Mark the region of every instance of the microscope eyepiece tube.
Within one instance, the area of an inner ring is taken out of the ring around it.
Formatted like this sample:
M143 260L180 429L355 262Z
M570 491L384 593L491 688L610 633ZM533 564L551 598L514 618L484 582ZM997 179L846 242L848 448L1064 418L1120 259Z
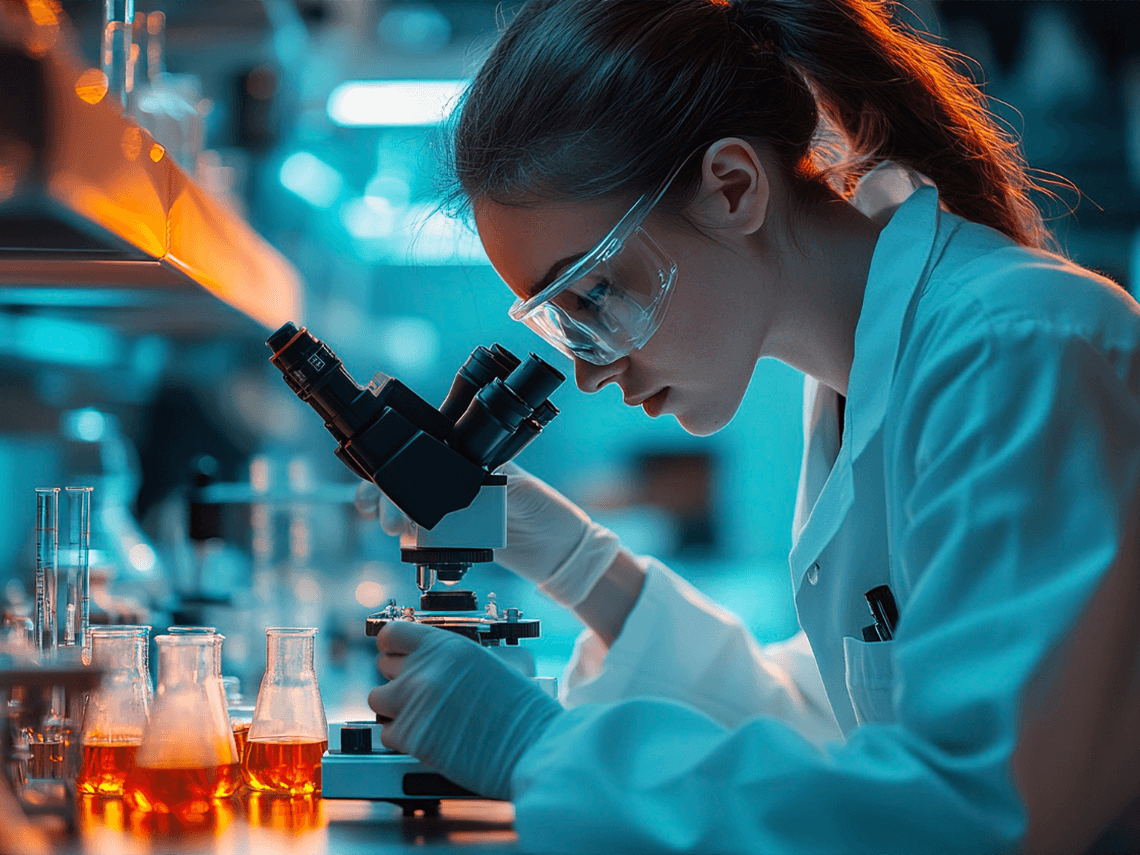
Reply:
M480 346L475 349L456 375L446 398L439 408L440 412L453 423L461 417L478 391L494 380L507 378L513 368L517 366L518 360L511 357L515 361L513 366L490 349ZM507 351L499 348L506 356L511 356Z
M486 465L497 446L510 436L531 413L531 408L509 389L502 380L497 379L483 388L475 397L465 412L456 423L453 442L456 449L470 460Z
M532 352L510 375L504 382L532 411L540 406L558 386L566 380L566 376Z

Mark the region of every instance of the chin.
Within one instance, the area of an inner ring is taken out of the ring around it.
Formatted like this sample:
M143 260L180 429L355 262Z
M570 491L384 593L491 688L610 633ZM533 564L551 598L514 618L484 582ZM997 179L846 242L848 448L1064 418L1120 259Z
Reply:
M686 432L694 436L708 436L715 433L727 425L731 420L733 413L724 414L717 412L703 411L696 413L691 412L675 414L677 421Z

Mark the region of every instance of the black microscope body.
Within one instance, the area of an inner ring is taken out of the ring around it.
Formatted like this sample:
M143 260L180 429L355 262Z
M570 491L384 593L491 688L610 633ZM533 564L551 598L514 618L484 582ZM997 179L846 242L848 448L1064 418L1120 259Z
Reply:
M472 564L494 560L493 550L506 544L506 476L495 472L535 438L559 412L547 399L566 377L533 353L521 361L499 345L476 348L458 372L444 401L437 410L396 378L379 372L365 388L354 381L334 352L305 329L288 322L267 339L274 363L291 389L320 415L337 442L336 455L359 477L375 484L417 527L405 546L402 541L401 560L416 565L422 612L471 612L478 609L473 592L452 590L431 591L436 579L453 586ZM516 610L483 618L428 621L489 644L538 635L537 621L521 621ZM374 636L386 621L403 612L392 605L367 619L366 632Z

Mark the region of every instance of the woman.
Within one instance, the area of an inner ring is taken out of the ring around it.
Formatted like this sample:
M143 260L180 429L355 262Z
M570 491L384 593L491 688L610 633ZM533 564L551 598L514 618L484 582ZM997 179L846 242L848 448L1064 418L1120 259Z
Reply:
M1051 253L1022 158L985 111L982 94L950 66L946 53L905 29L877 0L538 0L519 10L467 93L455 132L455 172L491 261L518 299L511 313L570 356L584 392L616 382L627 404L674 417L692 434L711 434L734 417L759 357L775 357L805 372L805 449L790 560L801 634L762 650L739 624L654 560L634 556L565 499L520 470L511 478L509 547L496 558L577 613L588 629L576 649L563 709L464 640L417 625L391 625L378 636L381 670L392 680L369 698L376 711L392 718L383 741L429 762L472 790L515 800L521 842L540 851L730 851L781 852L1084 851L1137 797L1137 636L1123 603L1136 603L1135 496L1140 495L1140 309L1118 286Z

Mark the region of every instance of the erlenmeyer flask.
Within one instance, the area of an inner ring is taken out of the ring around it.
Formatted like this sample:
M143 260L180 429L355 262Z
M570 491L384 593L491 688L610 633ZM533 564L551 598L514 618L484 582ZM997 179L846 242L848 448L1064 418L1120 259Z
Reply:
M245 776L251 790L288 795L319 794L321 787L321 760L328 743L328 730L314 667L314 644L315 628L266 628L267 642L267 669L261 684L243 760Z
M148 667L149 626L91 627L92 665L105 671L100 686L88 699L81 732L82 764L77 780L78 790L83 793L106 795L123 795L125 779L132 768L146 728L151 700Z
M221 650L225 637L217 632L214 627L202 626L171 626L167 631L172 635L202 635L210 638L213 646L213 655L208 672L204 681L211 713L219 718L219 728L231 734L234 761L240 768L241 756L229 717L221 669ZM242 782L241 774L232 774L222 769L217 780L214 796L218 798L227 798L235 793Z
M217 710L207 686L216 656L216 637L208 634L158 635L159 683L147 728L136 758L136 765L128 777L124 795L132 806L140 810L174 814L182 819L201 818L209 812L216 793L237 779L238 767L232 732L224 726L224 710Z

